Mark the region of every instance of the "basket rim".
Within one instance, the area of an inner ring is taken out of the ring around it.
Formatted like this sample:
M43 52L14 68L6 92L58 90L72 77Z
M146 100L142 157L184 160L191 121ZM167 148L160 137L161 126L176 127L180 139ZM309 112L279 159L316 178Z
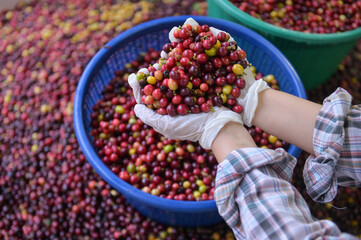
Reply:
M228 14L232 14L234 18L241 21L249 26L252 25L252 28L261 30L271 34L295 41L308 41L308 43L317 43L321 44L328 43L336 43L352 41L356 40L361 38L361 27L353 30L343 32L335 33L317 34L319 33L308 33L286 29L263 21L252 16L245 12L240 10L233 4L228 0L215 0L215 3L220 5L220 9L226 12L228 11Z
M90 80L97 74L99 69L105 64L107 59L122 45L124 41L134 39L135 35L140 35L144 31L148 31L153 28L162 29L163 26L175 26L183 22L190 17L194 18L196 21L225 26L225 28L240 28L244 31L256 37L255 41L259 42L268 47L269 51L274 51L274 57L283 63L283 67L294 76L296 82L291 82L296 93L302 98L306 98L306 94L301 81L297 73L286 57L273 45L267 40L257 33L243 26L226 20L205 16L198 16L185 15L181 16L174 16L157 19L142 23L120 34L108 42L104 47L99 50L86 66L78 83L74 100L74 108L73 115L74 127L77 139L82 150L87 159L99 175L109 184L121 193L127 198L128 196L135 199L147 201L147 205L175 212L191 213L194 212L204 212L218 209L214 200L198 201L183 201L180 205L178 200L174 200L163 198L146 193L136 188L122 180L115 174L101 161L91 143L85 128L85 116L83 112L83 107L85 103L86 92L90 84ZM287 151L292 151L299 155L301 151L298 147L291 145Z

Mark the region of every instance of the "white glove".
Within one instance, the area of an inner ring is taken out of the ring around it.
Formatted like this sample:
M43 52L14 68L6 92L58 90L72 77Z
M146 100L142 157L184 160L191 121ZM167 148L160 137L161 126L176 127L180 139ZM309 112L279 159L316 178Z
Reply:
M249 66L245 71L248 69L250 73L246 73L244 74L248 74L243 76L247 83L245 88L241 90L241 94L239 98L237 98L237 102L242 106L244 107L244 111L241 114L242 120L245 125L249 127L253 126L252 125L252 121L258 104L258 93L259 93L269 88L268 84L262 79L255 80L255 79L252 73L249 69ZM252 80L251 78L253 78L253 82ZM248 78L248 80L245 79Z
M154 110L147 108L145 105L141 104L140 87L138 82L134 73L129 76L128 81L133 90L134 96L138 104L134 108L136 115L145 123L152 127L157 131L170 139L174 139L195 141L199 141L202 147L210 150L212 142L224 125L231 121L243 123L250 127L258 102L258 93L268 88L269 88L266 82L261 79L256 81L251 70L248 66L244 71L242 78L246 80L246 87L241 90L241 94L237 101L245 109L241 115L234 112L224 107L215 108L215 112L192 114L188 114L184 116L179 116L173 117L166 115L165 116L157 114ZM180 40L174 38L173 33L177 27L174 27L169 34L169 38L171 42L176 42ZM189 24L192 26L199 25L193 18L188 18L184 24ZM221 30L211 27L210 30L216 36ZM161 54L162 58L167 58L168 54L163 51ZM149 74L148 70L145 68L138 71ZM231 35L229 41L234 41ZM157 64L156 69L160 68Z
M251 128L252 124L252 120L256 109L258 104L258 93L269 88L268 84L262 79L255 80L254 76L249 66L244 69L242 78L245 80L246 84L245 88L241 90L241 94L239 98L237 98L237 102L242 106L243 106L244 110L241 114L242 120L245 125ZM173 32L178 28L173 26L169 34L169 38L171 42L177 42L180 40L173 36ZM184 24L190 24L193 28L193 26L200 25L192 18L188 18ZM210 27L210 30L216 37L219 32L225 32L214 27ZM227 33L230 37L228 41L235 41L230 34L226 32ZM168 56L164 51L161 56ZM237 49L240 49L239 45Z
M193 114L188 114L184 116L178 116L172 117L168 115L162 115L158 114L153 110L148 108L142 104L136 104L134 109L136 116L142 120L146 124L154 128L158 132L170 139L187 140L195 142L199 141L200 145L205 149L210 149L213 141L221 129L229 122L237 122L243 124L240 115L224 107L216 107L214 112Z
M137 82L136 74L132 73L128 78L128 82L131 87L133 90L133 94L135 99L137 103L141 103L141 95L140 90L141 90L138 80ZM149 71L145 68L141 68L137 73L142 72L146 74L149 74Z
M137 82L136 74L132 73L133 74L129 75L128 80L129 85L131 86L133 90L133 94L135 99L137 103L141 103L141 99L140 88L141 90L138 80ZM147 68L142 68L137 72L139 73L141 72L147 75L149 74L149 72ZM156 70L159 70L159 64L157 63L152 66L155 67Z

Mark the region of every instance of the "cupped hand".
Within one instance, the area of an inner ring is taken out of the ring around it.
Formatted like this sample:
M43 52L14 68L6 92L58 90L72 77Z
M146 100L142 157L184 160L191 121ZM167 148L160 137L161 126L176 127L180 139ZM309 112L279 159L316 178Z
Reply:
M136 116L142 120L143 122L152 127L157 131L166 137L171 139L188 140L195 142L199 141L200 145L205 149L211 149L212 142L222 128L229 122L236 122L242 124L242 121L240 115L224 107L216 107L213 111L206 113L188 114L184 116L179 115L174 117L167 115L161 115L150 109L143 104L136 104L134 109Z
M256 80L253 73L250 68L248 63L248 67L244 69L242 76L241 77L246 81L245 87L241 91L241 95L237 98L237 102L242 106L243 106L244 110L241 114L242 119L243 123L249 127L252 126L252 122L258 103L258 93L269 88L268 84L262 79ZM171 42L177 42L180 40L173 36L173 32L178 28L174 26L169 33L169 38ZM183 24L188 24L193 27L199 24L192 18L188 18ZM215 37L220 32L226 32L219 29L210 26L210 30ZM236 41L229 33L227 33L230 37L228 42ZM167 54L164 52L162 52L162 56L166 58ZM237 49L242 49L238 45L237 43Z
M135 74L131 74L128 79L129 84L132 88L137 104L135 107L135 113L142 121L151 126L160 133L169 138L182 140L199 141L202 147L210 150L212 142L222 127L231 121L236 122L243 123L248 126L252 126L252 121L258 102L258 93L268 88L268 84L262 79L256 80L248 64L241 76L246 82L245 88L241 90L241 94L237 101L245 110L240 114L236 113L224 107L217 107L211 112L207 113L187 114L184 116L178 116L172 117L168 115L161 115L141 104L141 90ZM189 24L194 26L199 24L194 19L190 18L183 24ZM169 33L169 37L172 42L178 41L178 39L174 38L173 33L176 28L175 26ZM222 30L210 27L210 31L216 36ZM144 68L138 71L149 75L148 69ZM161 54L162 58L166 58L169 56L163 51ZM159 65L155 65L155 69L159 69ZM229 41L234 41L231 35Z

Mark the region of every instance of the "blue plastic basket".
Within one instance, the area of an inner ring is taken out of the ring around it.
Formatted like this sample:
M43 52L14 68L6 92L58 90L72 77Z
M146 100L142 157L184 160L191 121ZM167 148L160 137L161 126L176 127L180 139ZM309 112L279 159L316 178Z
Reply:
M74 122L77 139L87 159L100 176L108 183L127 198L130 204L146 216L166 225L191 227L204 226L220 223L222 219L218 213L215 201L182 201L170 200L154 196L143 192L123 181L104 164L98 156L95 148L92 143L92 138L90 134L90 115L93 106L101 96L101 92L114 76L114 72L124 68L125 64L137 58L140 53L148 50L148 48L160 49L164 43L168 42L168 32L174 26L182 25L189 16L177 16L164 18L143 23L117 36L103 47L88 64L81 77L76 92L74 106ZM192 16L201 25L206 24L223 30L231 34L238 43L240 47L246 51L248 60L261 72L265 74L273 74L279 82L281 90L306 99L305 90L297 74L292 66L282 53L268 41L255 32L235 23L210 17ZM302 150L292 144L287 151L297 158Z

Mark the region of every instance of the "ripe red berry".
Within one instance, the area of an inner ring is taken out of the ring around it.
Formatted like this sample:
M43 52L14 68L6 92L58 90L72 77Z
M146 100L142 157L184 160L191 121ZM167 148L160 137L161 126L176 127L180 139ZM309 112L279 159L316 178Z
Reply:
M169 77L170 78L175 80L179 80L181 75L180 76L180 72L175 69L171 71L170 70Z
M232 110L237 113L242 113L243 111L243 107L240 105L237 105L233 106Z
M191 65L188 72L190 76L194 77L198 77L201 73L200 67L196 65L192 65L192 67Z
M198 54L196 58L198 63L203 64L207 63L208 59L207 55L203 53L199 53L201 54Z
M246 84L245 80L242 78L237 78L236 82L236 86L241 89L245 88Z
M154 103L154 99L153 96L149 95L145 97L144 102L144 103L148 105L152 105Z
M182 44L184 49L188 49L190 45L193 41L192 39L185 39Z
M171 67L175 66L176 62L174 58L173 57L169 57L166 62L166 64L168 68L173 68Z
M189 107L186 105L182 103L183 104L179 104L177 107L177 113L180 115L186 115L188 112L189 111Z
M219 48L218 53L220 57L224 57L227 56L229 51L228 51L227 47L223 46Z
M219 58L214 58L212 62L214 67L217 68L218 68L222 67L223 63L221 59Z
M197 105L190 107L190 111L193 113L200 113L201 111L200 107Z
M187 30L192 31L193 28L192 25L188 24L185 24L181 27L184 29L189 29Z
M204 40L202 44L204 49L207 50L211 49L213 45L211 41L207 39L205 40Z
M211 100L213 101L213 105L216 106L221 107L223 105L223 101L221 97L220 96L216 96Z
M204 32L208 32L210 30L208 25L203 25L201 26L202 28L203 33Z
M223 65L225 65L226 66L231 64L231 61L229 57L222 57L221 59L223 63Z
M218 77L215 82L216 85L219 86L224 86L226 83L227 82L225 77Z
M180 38L179 33L180 35L180 29L178 28L174 30L176 31L173 32L173 36L176 38Z
M231 85L235 84L237 77L237 75L232 72L233 73L228 73L226 76L227 83Z
M175 116L176 116L177 113L176 108L173 104L169 104L166 108L167 114L172 117Z
M197 100L197 104L201 106L202 104L206 102L206 99L203 97L199 97Z
M182 57L180 61L180 64L183 66L188 66L190 63L190 59L186 57Z
M176 47L177 48L178 48L183 51L184 50L184 46L183 43L178 43Z
M190 106L190 107L195 105L195 101L193 97L188 96L184 98L184 103L189 106Z
M194 27L193 25L192 31L193 29L194 33L198 35L200 33L201 33L203 29L202 28L200 25L195 25Z
M217 34L217 38L220 42L224 42L226 39L226 33L224 32L220 32Z
M193 86L194 88L198 88L202 82L203 81L199 78L194 78L192 81Z
M186 87L188 85L189 81L188 77L187 76L183 76L179 79L178 83L180 87Z
M235 51L233 52L231 52L229 56L230 60L233 61L237 61L241 58L239 58L239 54Z
M213 46L214 45L217 43L217 37L215 36L211 36L210 35L209 40Z
M182 28L179 32L179 38L184 39L186 39L190 37L191 32L190 30L186 28Z
M205 103L204 102L201 106L202 113L203 112L208 113L210 111L211 107L209 104Z
M215 89L215 93L220 94L222 93L222 87L220 86L216 86Z
M238 98L240 95L240 89L238 87L234 87L232 90L231 94L234 98Z
M238 49L237 52L240 58L241 59L245 59L247 55L245 51L241 49Z
M227 99L227 103L229 106L233 106L237 104L237 102L235 98L229 98Z
M163 94L159 88L157 89L155 89L152 93L153 98L156 100L158 100L162 98Z
M130 178L130 176L128 172L124 170L120 172L118 176L120 176L118 177L124 181L129 182Z
M208 91L209 87L208 84L204 83L203 82L200 86L200 90L204 92Z
M147 95L151 95L153 93L154 89L154 87L150 84L149 84L145 86L144 89L144 94Z
M187 50L184 50L183 55L183 57L185 57L189 59L193 59L194 53L195 52L189 49L185 49Z
M172 99L172 103L175 105L179 105L183 100L183 98L179 95L175 95Z

